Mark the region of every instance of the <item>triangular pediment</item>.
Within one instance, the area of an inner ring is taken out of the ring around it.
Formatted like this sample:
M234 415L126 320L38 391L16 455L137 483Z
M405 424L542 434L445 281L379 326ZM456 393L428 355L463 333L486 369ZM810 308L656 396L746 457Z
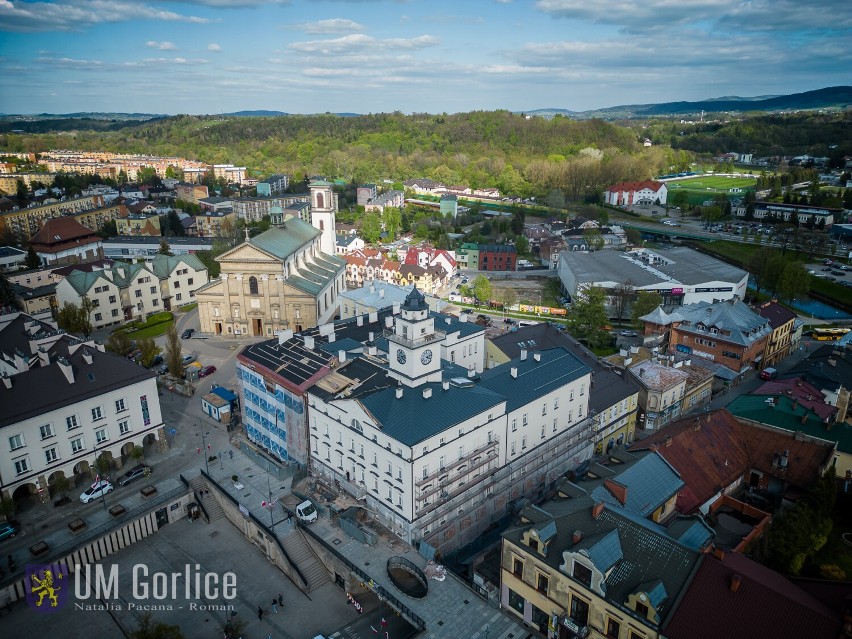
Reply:
M273 261L281 264L280 258L249 243L244 243L218 256L215 260L221 264L226 262L230 263L247 261L250 262L266 262Z

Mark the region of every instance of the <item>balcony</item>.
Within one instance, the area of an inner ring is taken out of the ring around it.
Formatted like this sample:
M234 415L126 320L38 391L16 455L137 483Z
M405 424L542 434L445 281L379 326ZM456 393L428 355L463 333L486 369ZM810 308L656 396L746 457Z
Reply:
M422 346L441 341L446 337L446 332L437 330L429 334L420 336L414 339L406 338L396 334L392 329L385 329L383 332L384 337L395 343L404 345L413 349Z
M467 475L476 468L480 467L488 459L497 454L499 446L499 438L493 437L491 441L480 447L471 451L468 455L451 463L420 479L415 482L416 487L420 487L438 479L441 475L453 473L461 466L468 463L479 455L483 455L484 459L467 469Z

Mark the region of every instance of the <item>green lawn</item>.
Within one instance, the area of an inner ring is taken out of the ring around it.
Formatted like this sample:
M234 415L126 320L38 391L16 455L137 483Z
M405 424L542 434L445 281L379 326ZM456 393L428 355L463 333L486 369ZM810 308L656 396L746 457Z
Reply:
M181 312L186 313L191 311L197 308L197 303L192 303L180 307L177 309Z
M709 189L714 189L722 191L726 191L733 188L742 188L740 189L754 188L757 179L751 178L741 178L711 175L713 176L703 176L670 182L666 183L668 190L677 189L698 190L705 191Z
M143 322L132 322L116 330L125 331L131 339L147 338L159 336L165 333L174 324L174 318L171 312L166 311L151 315Z

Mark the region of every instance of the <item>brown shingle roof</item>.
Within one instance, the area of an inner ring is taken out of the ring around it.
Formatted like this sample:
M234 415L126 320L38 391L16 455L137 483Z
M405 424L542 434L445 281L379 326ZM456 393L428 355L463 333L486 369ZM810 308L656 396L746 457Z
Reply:
M58 217L47 220L40 230L31 238L31 243L36 250L42 252L56 252L72 246L79 246L98 242L100 239L95 232L85 227L72 217Z
M769 302L760 306L757 310L760 315L769 321L770 325L774 329L784 325L794 320L797 316L794 312L776 302Z
M783 639L835 639L840 636L841 620L838 615L781 575L738 553L726 553L721 560L711 554L704 555L698 570L685 595L664 626L663 633L671 639L753 639L762 638ZM737 577L740 582L735 592L731 586Z

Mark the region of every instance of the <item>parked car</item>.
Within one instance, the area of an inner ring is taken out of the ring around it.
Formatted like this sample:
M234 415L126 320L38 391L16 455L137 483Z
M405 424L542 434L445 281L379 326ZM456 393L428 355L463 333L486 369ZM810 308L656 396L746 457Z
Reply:
M637 332L632 330L622 330L620 334L622 335L620 336L631 337L635 337L637 336Z
M217 371L216 367L212 365L208 365L201 368L198 374L199 378L205 377L211 375Z
M157 373L161 375L168 373L169 369L169 368L168 364L164 363L157 369Z
M156 355L153 359L151 363L151 367L154 368L152 367L158 366L164 363L164 359L162 355Z
M93 484L85 491L80 495L80 501L85 504L89 502L113 491L113 485L107 480L99 480Z
M148 465L140 464L135 466L123 475L121 477L118 482L119 486L124 486L137 479L149 476L152 470Z
M759 377L764 380L771 380L776 378L778 373L777 369L769 367L760 372Z
M841 276L841 277L845 275L845 272L841 270L832 270L831 273L832 275Z
M187 339L191 338L195 331L195 329L191 328L186 328L181 335L181 339Z
M0 523L0 540L15 537L20 530L20 524L14 521L10 522L6 522Z
M187 354L182 357L182 364L185 366L195 361L196 357L194 354Z
M461 312L465 314L471 314L473 311L473 309L467 308L461 310Z
M318 513L311 501L305 500L296 507L296 515L299 520L305 523L312 523L318 519Z

